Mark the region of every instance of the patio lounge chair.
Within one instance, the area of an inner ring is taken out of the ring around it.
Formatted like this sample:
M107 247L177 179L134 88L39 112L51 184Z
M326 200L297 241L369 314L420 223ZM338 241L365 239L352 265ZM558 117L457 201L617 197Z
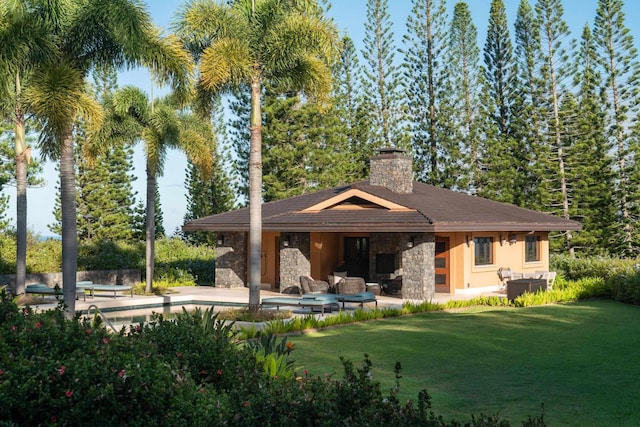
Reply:
M45 284L28 284L25 289L26 294L43 295L54 295L57 299L63 295L63 289L58 287L58 289L50 287ZM76 286L76 299L79 299L79 295L82 295L84 300L86 301L85 287L80 287Z
M97 292L113 292L113 298L115 299L117 296L117 292L125 291L129 291L132 299L133 297L133 287L129 285L118 285L96 284L86 285L86 288L91 290L93 296Z
M355 303L360 304L360 307L363 308L365 303L374 302L376 307L378 306L378 302L375 296L372 292L368 292L359 292L355 294L347 294L349 295L341 294L337 294L336 297L338 301L342 302L343 310L345 307L345 303Z
M329 284L325 281L319 280L315 280L309 276L304 275L299 277L299 279L303 295L304 294L309 294L326 293L329 289Z
M327 307L331 313L332 306L336 306L339 310L339 302L335 295L327 294L321 295L306 295L301 298L283 297L271 297L262 299L262 306L268 306L270 305L275 306L279 310L280 306L304 307L316 308L318 307L322 309L322 313L326 312Z
M346 295L352 295L367 291L365 281L362 277L344 277L337 283L336 288L337 294Z

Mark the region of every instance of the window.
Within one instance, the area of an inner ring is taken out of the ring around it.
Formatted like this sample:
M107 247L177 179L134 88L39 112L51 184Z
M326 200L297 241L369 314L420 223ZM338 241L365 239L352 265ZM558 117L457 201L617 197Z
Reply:
M525 262L533 262L540 261L540 236L525 236Z
M474 261L475 265L489 265L493 264L492 248L493 246L493 238L489 237L476 237L474 240Z

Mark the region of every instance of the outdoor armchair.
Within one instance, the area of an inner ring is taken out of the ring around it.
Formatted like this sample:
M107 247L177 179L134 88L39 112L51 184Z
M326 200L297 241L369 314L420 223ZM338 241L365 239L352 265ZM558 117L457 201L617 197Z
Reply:
M366 291L366 287L365 280L360 277L344 277L337 283L336 288L337 294L347 295L351 294L355 294Z
M318 293L327 293L329 289L329 284L325 281L319 280L315 280L309 276L301 276L299 278L302 291L303 294Z

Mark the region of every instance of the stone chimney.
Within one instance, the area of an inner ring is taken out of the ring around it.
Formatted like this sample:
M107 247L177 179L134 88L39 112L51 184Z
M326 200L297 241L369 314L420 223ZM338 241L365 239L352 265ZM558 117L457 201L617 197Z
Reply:
M405 150L394 148L383 148L379 150L379 155L370 159L370 184L384 187L396 193L411 193L413 189L413 181L412 160L404 154Z

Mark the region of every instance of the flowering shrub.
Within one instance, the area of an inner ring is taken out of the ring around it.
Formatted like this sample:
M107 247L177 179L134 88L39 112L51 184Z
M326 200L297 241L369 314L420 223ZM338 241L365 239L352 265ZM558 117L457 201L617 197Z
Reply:
M159 316L148 324L121 330L119 334L111 334L99 325L84 319L65 320L63 307L42 313L19 308L2 292L0 301L0 425L179 425L202 426L306 425L323 426L345 425L360 426L451 426L460 424L453 421L445 422L432 413L426 391L421 392L415 402L400 403L396 397L400 381L400 364L396 366L397 386L385 395L371 377L372 362L366 356L362 368L355 368L351 362L343 360L344 378L328 375L312 377L306 372L298 373L287 358L295 349L286 339L264 338L252 344L239 344L233 325L217 319L212 310L184 312L173 321L168 321ZM497 426L509 425L502 419L482 416L482 423L470 425ZM541 419L527 425L545 425Z

